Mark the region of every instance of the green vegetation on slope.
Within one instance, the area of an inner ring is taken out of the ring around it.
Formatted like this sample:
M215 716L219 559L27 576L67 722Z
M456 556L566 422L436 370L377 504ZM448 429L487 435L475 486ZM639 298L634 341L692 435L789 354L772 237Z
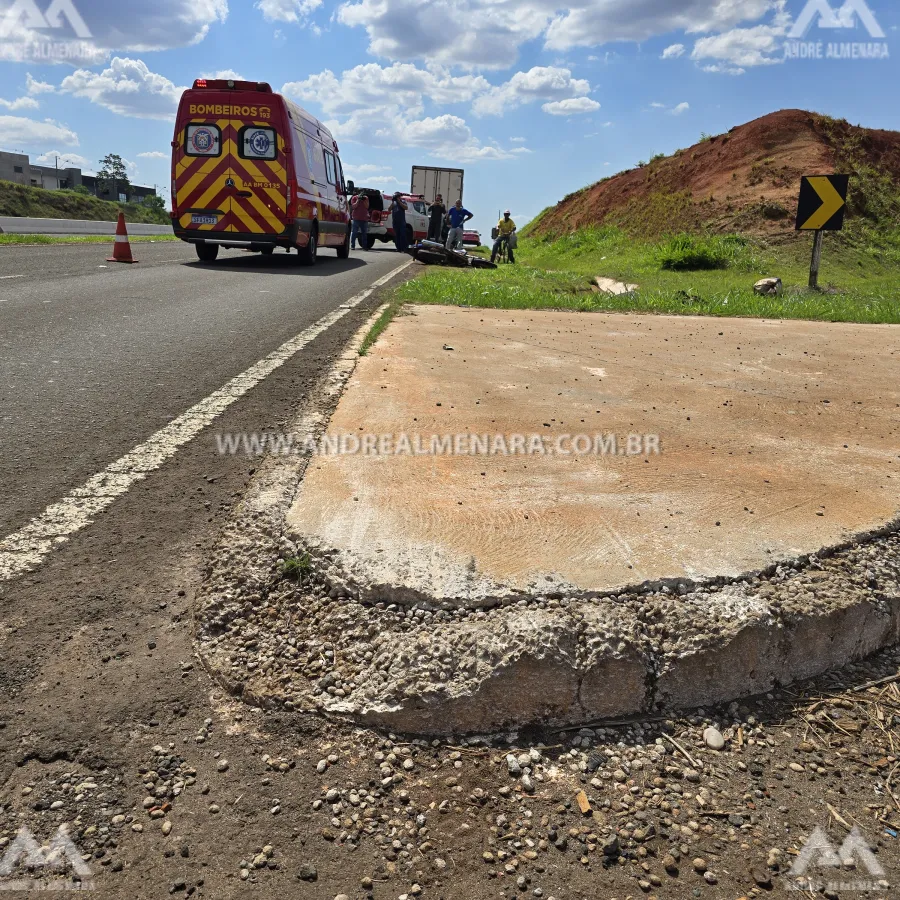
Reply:
M126 222L167 225L172 222L165 210L156 210L137 203L120 204L102 200L92 195L69 190L54 191L0 180L0 216L29 217L102 221L116 221L120 210L125 213Z
M393 297L400 302L434 303L515 309L558 309L803 319L871 323L900 323L900 230L880 238L876 244L827 234L821 274L822 291L807 290L811 235L790 236L784 243L777 244L741 237L704 237L677 235L659 242L635 239L613 226L581 230L556 240L531 238L521 240L516 264L495 270L459 270L430 267L421 276L398 287ZM591 282L597 274L640 285L634 295L612 296L592 291ZM759 297L751 288L758 278L780 276L786 288L782 296ZM699 263L700 269L685 268Z

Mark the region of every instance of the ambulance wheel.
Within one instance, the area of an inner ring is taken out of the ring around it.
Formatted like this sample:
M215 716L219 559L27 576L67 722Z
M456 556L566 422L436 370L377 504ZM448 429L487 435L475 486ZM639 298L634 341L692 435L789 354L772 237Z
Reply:
M219 250L219 246L216 244L196 243L195 247L197 255L200 261L207 262L212 262L216 260Z
M368 250L372 250L378 238L374 235L367 235L367 246L366 244Z
M264 247L260 252L265 256L269 256L273 255L275 247Z
M342 245L336 248L337 256L340 259L345 259L349 258L350 252L350 232L348 228L345 240Z
M316 262L318 246L318 236L317 231L314 226L310 233L306 247L299 248L299 261L301 265L308 266L314 266Z

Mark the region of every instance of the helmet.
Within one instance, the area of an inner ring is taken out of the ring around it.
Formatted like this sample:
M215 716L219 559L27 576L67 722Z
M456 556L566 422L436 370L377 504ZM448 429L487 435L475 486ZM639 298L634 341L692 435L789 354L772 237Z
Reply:
M511 213L509 209L508 209L504 211L504 216L508 216L512 214Z

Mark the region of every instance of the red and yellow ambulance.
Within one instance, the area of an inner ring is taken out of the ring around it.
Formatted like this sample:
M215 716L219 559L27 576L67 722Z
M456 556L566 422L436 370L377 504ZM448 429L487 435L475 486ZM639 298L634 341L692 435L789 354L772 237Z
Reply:
M337 145L327 127L289 100L274 92L267 83L198 78L180 100L172 149L172 216L175 235L195 245L200 261L215 261L220 247L240 248L271 254L277 246L298 251L300 262L314 265L319 248L333 247L340 258L347 259L350 248L350 220L347 193Z

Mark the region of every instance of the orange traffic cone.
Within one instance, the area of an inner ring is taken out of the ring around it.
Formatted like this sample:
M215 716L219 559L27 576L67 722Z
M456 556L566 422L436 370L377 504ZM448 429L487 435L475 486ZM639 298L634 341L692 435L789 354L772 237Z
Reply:
M108 262L134 263L139 262L133 258L128 237L124 214L120 212L118 218L113 255L113 257L107 259Z

